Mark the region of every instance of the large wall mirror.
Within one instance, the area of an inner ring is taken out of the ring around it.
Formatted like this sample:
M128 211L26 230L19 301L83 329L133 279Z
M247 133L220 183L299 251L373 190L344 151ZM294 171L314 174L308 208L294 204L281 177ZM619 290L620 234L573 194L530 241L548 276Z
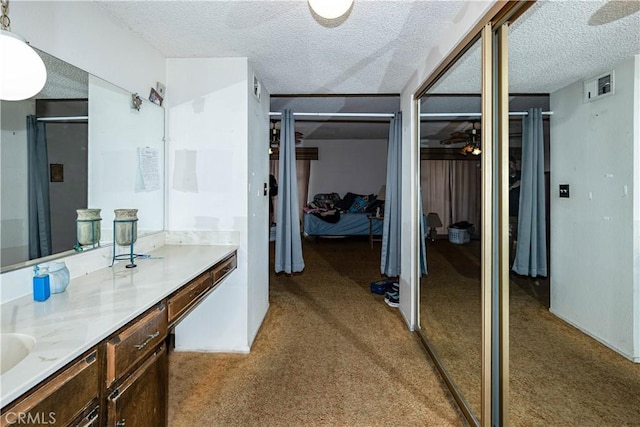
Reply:
M481 303L480 250L481 174L480 161L482 148L481 109L481 57L480 40L476 40L461 57L420 99L420 184L423 210L428 221L427 258L429 274L420 279L420 332L426 338L453 386L460 391L463 406L471 417L479 419L481 415L481 355L482 351L481 330Z
M510 269L509 347L510 361L508 414L511 425L639 425L640 419L640 365L636 346L634 363L634 334L640 330L637 278L633 278L634 239L638 243L638 229L633 227L633 195L625 190L637 185L640 168L638 124L640 60L640 13L629 14L624 2L537 2L509 27L509 111L513 114L539 106L543 112L540 136L521 135L523 118L509 121L509 133L522 140L524 160L526 146L543 145L544 161L537 166L545 186L541 190L546 220L539 224L547 240L548 274L531 275L539 267L519 268L520 275ZM517 158L518 176L530 175L537 165ZM525 201L534 198L525 184L518 196ZM511 247L516 250L525 238L517 233ZM517 106L513 101L522 93L538 96L525 97ZM565 198L560 193L561 184L570 187ZM521 209L518 221L529 223ZM526 264L512 257L509 264ZM589 97L589 81L595 85Z
M138 209L138 235L162 231L164 222L164 109L144 98L139 109L134 108L131 93L85 72L42 51L37 51L43 59L48 73L46 85L38 95L25 101L4 101L0 102L1 146L1 206L0 223L2 229L0 267L5 271L28 265L43 257L72 253L77 243L76 230L76 209L93 208L101 209L101 245L111 244L114 209L125 208ZM39 189L30 193L29 180ZM45 240L44 248L38 242Z
M640 192L636 184L640 165L640 110L640 11L629 2L541 2L510 2L496 17L495 27L484 26L482 42L487 49L483 65L477 41L461 49L462 53L420 97L421 186L423 209L429 219L427 249L429 275L420 281L420 334L470 424L480 425L637 425L640 418L640 312L638 301L638 249L640 241L637 224ZM474 223L463 239L450 228L460 221ZM471 169L455 163L476 164L476 182ZM481 206L480 221L474 214L474 207ZM484 92L479 97L482 68Z

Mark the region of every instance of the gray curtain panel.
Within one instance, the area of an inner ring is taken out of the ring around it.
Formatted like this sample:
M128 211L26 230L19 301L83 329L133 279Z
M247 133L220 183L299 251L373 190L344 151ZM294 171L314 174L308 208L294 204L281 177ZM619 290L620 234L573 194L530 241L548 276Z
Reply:
M278 207L276 215L275 271L289 274L303 271L305 266L302 254L302 248L300 230L300 213L297 180L295 144L295 122L291 110L284 110L282 114L278 174Z
M541 276L547 276L547 263L545 197L544 172L544 141L542 112L540 108L532 108L523 118L521 182L518 218L517 244L516 255L512 270L517 273L534 277Z
M426 249L426 245L425 241L427 229L426 224L427 221L425 215L423 214L422 193L421 185L419 186L418 195L419 216L420 226L419 232L420 244L420 274L425 276L428 272L427 265Z
M402 121L402 112L397 112L391 120L389 134L387 164L386 189L381 256L381 273L390 277L396 277L400 275L401 260L400 253L400 246L401 238L400 234L401 216L401 159Z
M28 171L28 200L29 222L29 258L33 259L51 255L51 228L49 194L49 171L45 123L37 121L36 116L30 115L27 119Z

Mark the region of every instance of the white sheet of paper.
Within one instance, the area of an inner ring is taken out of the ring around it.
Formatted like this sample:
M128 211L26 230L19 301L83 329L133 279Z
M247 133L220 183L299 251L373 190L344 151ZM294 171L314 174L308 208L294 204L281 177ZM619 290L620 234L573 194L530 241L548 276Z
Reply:
M138 168L141 179L141 185L139 186L139 190L144 191L152 191L160 189L159 156L159 150L154 148L144 147L138 147Z

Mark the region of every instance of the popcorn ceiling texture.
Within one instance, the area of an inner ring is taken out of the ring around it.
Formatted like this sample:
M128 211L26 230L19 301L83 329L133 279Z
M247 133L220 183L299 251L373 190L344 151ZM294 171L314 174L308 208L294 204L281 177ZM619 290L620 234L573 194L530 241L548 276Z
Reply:
M316 21L305 0L289 1L210 1L200 2L114 1L98 2L115 19L142 37L168 57L248 57L270 93L399 93L411 75L429 55L440 39L465 11L468 3L460 1L372 1L356 0L350 13L338 26ZM608 71L621 60L640 51L640 12L604 25L588 25L592 16L613 18L622 13L604 1L568 1L540 1L512 26L509 52L511 92L526 93L549 93L574 82ZM479 60L481 50L477 47L451 71L451 79L439 87L438 92L476 93L480 87Z
M640 12L605 25L593 26L588 24L591 16L599 16L601 8L607 1L585 1L567 0L562 1L539 1L511 26L509 38L509 92L514 93L551 93L576 81L590 78L611 70L622 60L640 52ZM433 93L479 93L481 85L480 79L481 53L478 41L442 80L433 89Z
M428 55L433 45L466 7L464 2L416 1L356 1L349 15L341 25L330 27L324 26L315 20L305 0L295 1L134 2L99 2L114 18L149 42L167 57L178 58L201 57L248 57L266 88L272 93L399 93L417 67Z
M88 73L61 60L39 50L38 53L42 58L47 70L47 80L43 89L37 96L38 99L59 99L88 98Z

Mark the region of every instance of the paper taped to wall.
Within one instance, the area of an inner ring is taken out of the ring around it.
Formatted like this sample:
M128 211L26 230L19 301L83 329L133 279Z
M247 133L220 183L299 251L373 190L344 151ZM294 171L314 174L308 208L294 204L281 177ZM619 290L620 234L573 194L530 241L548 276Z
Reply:
M154 148L144 147L140 147L137 149L138 153L138 172L136 182L136 191L152 191L160 189L160 177L159 150Z

